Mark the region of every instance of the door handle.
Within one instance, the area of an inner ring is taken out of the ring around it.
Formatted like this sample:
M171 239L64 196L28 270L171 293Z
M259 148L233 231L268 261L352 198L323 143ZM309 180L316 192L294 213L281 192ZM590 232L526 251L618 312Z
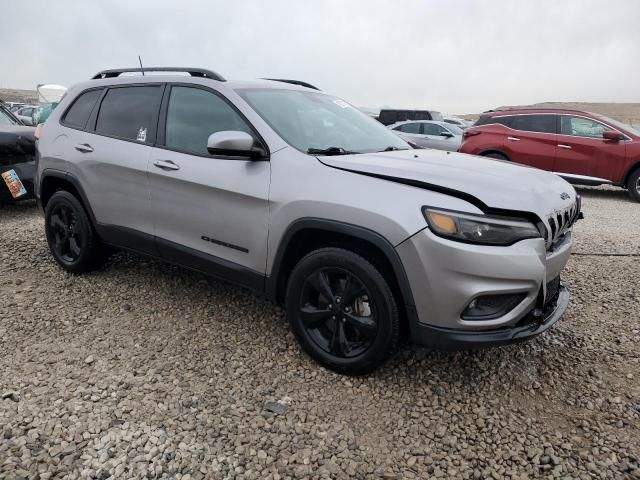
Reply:
M83 153L90 153L94 151L93 147L92 147L88 144L84 143L86 144L79 144L75 146L75 149Z
M172 171L179 170L180 166L170 160L157 160L155 161L154 162L154 166L163 170L168 171Z
M506 138L508 139L506 140L513 141L520 141L520 138L510 136Z
M560 148L567 149L572 149L572 147L568 145L560 144L556 145Z

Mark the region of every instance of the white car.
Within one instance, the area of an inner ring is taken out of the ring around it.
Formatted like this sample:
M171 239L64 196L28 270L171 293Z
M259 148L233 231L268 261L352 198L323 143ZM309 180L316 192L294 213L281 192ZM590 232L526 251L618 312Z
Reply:
M474 123L457 117L451 116L447 116L449 117L444 117L444 122L458 127L463 130L464 130L470 127L470 126Z
M463 130L456 126L440 121L406 121L396 123L388 127L405 140L417 145L419 147L450 151L456 151L461 147Z
M25 125L29 126L33 126L33 115L41 108L38 106L25 106L14 112L13 112Z

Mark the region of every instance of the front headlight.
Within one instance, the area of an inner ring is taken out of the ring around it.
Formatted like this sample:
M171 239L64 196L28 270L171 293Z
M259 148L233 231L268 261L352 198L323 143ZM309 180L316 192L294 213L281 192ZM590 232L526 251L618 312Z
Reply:
M429 208L424 206L423 213L431 230L436 234L442 237L457 241L487 245L499 245L504 246L513 244L521 240L532 238L541 238L541 234L535 225L525 220L511 219L481 215L476 215Z

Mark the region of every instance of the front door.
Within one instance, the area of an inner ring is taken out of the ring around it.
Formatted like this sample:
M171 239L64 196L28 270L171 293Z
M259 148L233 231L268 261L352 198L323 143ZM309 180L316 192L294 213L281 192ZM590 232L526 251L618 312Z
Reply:
M207 88L174 84L165 96L165 116L161 119L158 146L152 150L149 172L150 198L153 212L152 216L157 245L163 257L214 275L218 274L246 285L265 273L266 263L269 210L270 163L266 161L238 160L211 156L207 150L207 140L212 133L232 130L246 132L258 137L247 122L219 93Z
M460 145L460 137L456 137L447 129L435 123L422 123L422 133L425 137L426 143L429 147L441 150L456 151Z
M596 179L614 180L614 173L620 172L625 161L626 145L624 141L612 141L604 139L602 133L614 129L597 121L585 117L569 115L561 115L561 134L558 139L556 158L554 170L559 173L589 177Z

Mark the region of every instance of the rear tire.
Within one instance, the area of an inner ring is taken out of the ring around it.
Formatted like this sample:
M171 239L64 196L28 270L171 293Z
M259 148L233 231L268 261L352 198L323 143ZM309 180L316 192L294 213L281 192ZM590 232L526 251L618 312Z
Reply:
M640 167L631 174L627 182L626 186L631 196L635 201L640 202Z
M58 191L51 197L46 206L45 213L45 229L47 241L52 254L57 263L66 271L77 274L88 272L100 266L106 258L99 240L87 215L84 208L78 199L72 194L66 191Z
M288 282L285 300L287 315L292 331L307 354L326 367L340 373L355 375L371 372L385 362L397 349L400 336L400 317L394 296L388 283L381 274L369 261L350 251L338 248L323 248L310 253L300 260L293 270Z
M505 155L495 152L490 152L492 153L483 154L483 156L490 158L496 159L504 161L509 161L509 160Z

